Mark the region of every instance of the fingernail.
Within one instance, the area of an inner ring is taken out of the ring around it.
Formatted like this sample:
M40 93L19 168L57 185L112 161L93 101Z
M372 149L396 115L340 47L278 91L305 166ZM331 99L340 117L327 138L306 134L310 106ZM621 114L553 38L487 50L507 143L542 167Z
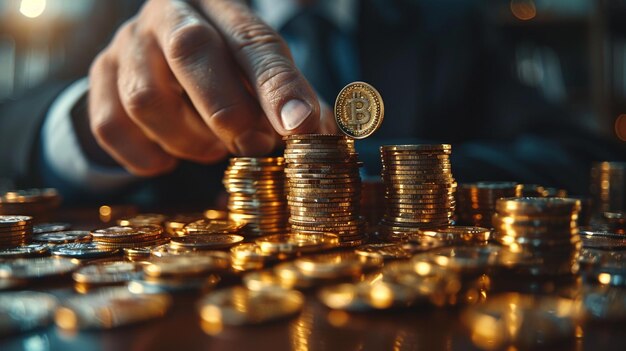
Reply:
M236 138L234 142L238 150L240 155L251 156L258 156L266 154L272 151L275 145L275 138L271 135L259 131L249 130Z
M312 112L311 106L302 101L297 99L294 99L289 101L282 107L281 112L281 117L284 128L288 130L292 130L296 128L301 125Z

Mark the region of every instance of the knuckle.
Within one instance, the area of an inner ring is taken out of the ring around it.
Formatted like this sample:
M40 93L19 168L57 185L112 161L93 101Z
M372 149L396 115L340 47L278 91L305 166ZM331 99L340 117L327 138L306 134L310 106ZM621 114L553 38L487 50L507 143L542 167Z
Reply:
M235 43L235 50L241 52L247 52L251 50L256 51L260 49L267 48L277 49L283 51L286 45L280 36L275 31L265 24L256 20L248 20L244 21L239 21L239 24L234 27L232 36Z
M163 100L161 95L157 88L149 87L145 87L143 88L133 90L127 94L123 94L124 104L129 114L134 118L141 119L147 111L152 111L159 108Z
M238 104L231 104L222 106L221 106L214 110L209 117L209 121L214 129L218 131L227 131L233 129L234 126L233 121L237 121L236 117L238 108Z
M113 115L105 115L100 118L96 118L92 119L90 126L93 134L96 139L101 143L107 145L111 145L116 139L119 132L123 127L122 119Z
M150 165L141 165L129 164L125 167L128 171L137 176L144 177L152 177L160 175L165 173L171 169L171 165L165 162L154 162Z
M184 61L195 57L199 54L205 51L205 50L212 40L213 34L210 28L205 24L197 22L192 22L194 23L185 24L172 31L167 42L165 51L168 58L174 61Z
M300 78L292 65L284 59L275 56L273 57L269 57L264 60L260 61L256 68L255 76L257 80L256 84L259 90L271 93L289 86Z
M200 143L195 143L188 139L181 139L176 145L172 146L164 146L164 149L170 154L177 157L187 159L193 159L197 158L201 156L203 152L202 147L203 149L204 145Z
M105 50L99 53L94 60L90 67L89 72L89 76L92 77L96 76L102 72L111 69L113 65L112 61L107 53L107 48Z

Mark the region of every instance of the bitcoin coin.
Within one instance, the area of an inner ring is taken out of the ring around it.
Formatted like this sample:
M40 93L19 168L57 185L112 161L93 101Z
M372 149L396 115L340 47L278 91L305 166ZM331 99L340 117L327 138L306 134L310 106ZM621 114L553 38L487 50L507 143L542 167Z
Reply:
M366 138L375 132L380 126L384 117L384 106L382 98L376 89L370 85L363 82L355 82L347 85L341 90L336 99L334 109L335 119L340 130L350 137L358 139Z

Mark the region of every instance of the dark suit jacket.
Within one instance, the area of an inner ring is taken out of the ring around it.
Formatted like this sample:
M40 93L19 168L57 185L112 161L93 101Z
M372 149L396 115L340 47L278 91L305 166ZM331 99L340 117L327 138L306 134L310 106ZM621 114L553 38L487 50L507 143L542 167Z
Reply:
M565 188L575 193L585 193L588 186L588 175L591 162L598 160L624 160L624 146L609 138L597 135L587 127L589 121L574 115L561 106L550 105L534 90L521 85L512 73L512 49L509 42L499 39L475 2L459 1L364 0L360 2L359 25L357 44L361 68L361 79L370 83L380 90L385 102L386 116L382 128L372 137L356 143L368 174L379 174L380 164L377 147L381 144L415 142L444 142L453 144L453 172L458 181L497 180L511 180ZM23 185L37 185L48 171L41 168L37 143L41 122L47 107L63 84L58 82L50 83L16 101L0 106L0 177L11 177ZM198 201L208 204L219 187L223 165L209 167L186 163L171 174L146 181L133 187L133 193L147 194L148 201ZM90 198L79 189L64 188L68 195L80 199ZM48 174L43 181L63 186Z

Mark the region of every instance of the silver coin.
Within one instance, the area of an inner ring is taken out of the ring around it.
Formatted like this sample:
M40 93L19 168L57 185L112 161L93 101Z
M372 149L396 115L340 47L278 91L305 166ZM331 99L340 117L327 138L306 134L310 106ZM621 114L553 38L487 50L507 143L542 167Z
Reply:
M71 228L71 224L67 223L44 223L40 224L34 225L33 229L33 233L36 234L50 233L57 232L66 231L70 229Z
M23 279L27 280L34 279L39 279L68 274L73 271L78 267L78 263L66 258L43 257L43 258L17 259L1 263L0 264L0 278L19 279Z
M49 254L50 250L49 246L42 244L31 244L29 245L19 246L11 248L0 249L0 259L24 258L27 257L36 257L43 256Z
M10 335L16 333L28 331L49 325L52 321L54 311L57 306L57 301L55 297L46 293L25 291L19 292L6 292L0 294L0 336Z
M81 242L77 243L72 243L62 244L55 246L52 250L52 254L58 256L75 258L82 259L97 258L114 256L122 251L119 249L104 249L98 246L96 243L90 242L84 243Z
M42 234L36 235L33 238L34 241L55 244L60 244L78 242L86 242L91 241L92 235L87 231L60 231L58 232L50 232Z
M116 261L90 265L81 268L74 272L72 276L74 280L79 283L96 285L101 284L112 284L124 282L136 279L142 276L142 265L138 263L122 261Z

